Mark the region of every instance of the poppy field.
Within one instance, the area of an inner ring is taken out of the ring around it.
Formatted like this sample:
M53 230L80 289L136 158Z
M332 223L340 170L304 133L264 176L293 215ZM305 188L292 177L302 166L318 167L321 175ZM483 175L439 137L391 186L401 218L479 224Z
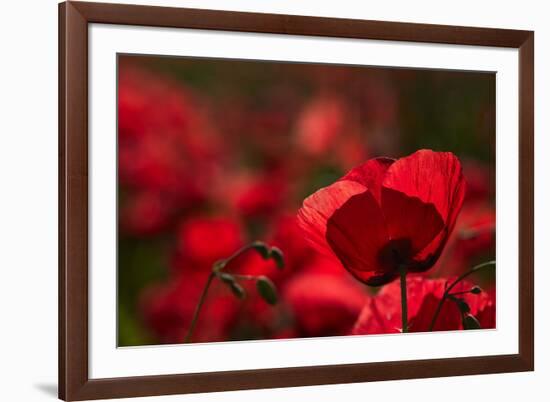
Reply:
M118 306L118 346L128 346L443 331L486 330L496 328L495 190L495 75L490 73L275 62L118 55Z

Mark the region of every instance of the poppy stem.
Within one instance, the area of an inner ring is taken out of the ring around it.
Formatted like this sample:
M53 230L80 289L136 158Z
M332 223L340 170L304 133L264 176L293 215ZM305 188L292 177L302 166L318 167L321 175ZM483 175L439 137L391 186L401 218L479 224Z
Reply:
M407 271L405 266L400 266L400 278L401 296L402 330L403 334L408 332L408 313L407 298L406 277Z
M213 270L217 270L220 271L228 265L235 259L249 250L253 248L254 248L254 243L252 243L242 247L232 254L231 256L221 260L217 261L214 265Z
M198 303L194 311L193 317L190 326L186 335L184 339L184 343L191 343L192 335L197 322L200 311L203 305L210 286L215 276L215 272L211 272L208 278L204 288L202 292Z
M272 259L276 261L278 268L280 268L284 265L283 254L278 248L274 247L269 248L266 244L260 241L256 241L242 247L227 258L216 261L212 266L212 270L207 280L194 311L190 326L182 343L190 343L192 340L192 335L196 325L202 307L205 301L208 291L213 280L218 276L226 273L221 272L234 260L249 250L254 249L265 259ZM256 280L258 277L250 275L234 274L228 274L232 290L235 290L236 284L233 279L250 280ZM239 293L244 290L240 289Z
M231 274L234 278L242 280L255 280L259 277L254 275L234 274Z
M216 273L220 271L233 260L238 257L245 252L254 247L254 243L247 245L242 247L229 257L225 259L218 261L213 265L212 270L209 276L201 294L199 301L194 311L191 323L183 342L186 343L190 343L192 339L192 334L195 328L202 305L203 305L210 286L212 282L216 275Z
M457 284L470 275L476 272L489 266L495 266L497 261L493 260L475 266L471 269L461 275L445 289L444 293L436 309L436 311L429 327L429 331L433 331L439 315L445 301L449 296L451 291Z

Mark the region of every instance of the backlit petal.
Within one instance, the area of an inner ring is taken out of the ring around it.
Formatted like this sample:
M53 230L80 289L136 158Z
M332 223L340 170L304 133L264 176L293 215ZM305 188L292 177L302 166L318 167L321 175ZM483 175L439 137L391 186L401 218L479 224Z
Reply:
M433 204L444 221L448 224L448 218L455 214L456 205L464 197L464 180L460 162L456 156L449 152L436 152L429 150L419 150L411 155L400 159L391 165L387 171L382 185L386 187L416 198L425 203Z
M383 157L378 157L370 160L350 170L341 180L348 180L357 182L365 186L373 195L380 205L380 197L381 187L387 170L395 161L394 159Z
M382 208L385 218L388 232L393 244L393 252L397 255L395 262L409 265L408 263L429 244L441 233L444 227L444 221L432 204L427 204L414 197L410 197L403 193L383 187L382 190Z
M436 152L429 150L420 150L407 157L400 159L391 165L387 172L383 182L382 199L383 208L388 224L390 236L416 236L411 238L415 255L414 259L417 263L416 270L424 270L433 265L439 256L449 236L453 229L465 195L465 183L460 162L454 154L447 152ZM407 215L411 221L404 225L400 224Z
M354 195L362 193L366 191L365 186L355 181L340 180L329 186L319 190L304 200L303 204L298 213L298 224L303 230L311 244L319 251L326 254L331 254L331 249L326 240L327 225L327 221L333 214L340 207Z
M345 268L357 278L368 284L379 285L393 280L395 276L395 270L393 266L384 264L381 253L388 242L388 237L383 217L378 203L370 192L365 192L352 197L337 210L333 214L328 221L326 236L328 243ZM377 279L380 283L374 283Z

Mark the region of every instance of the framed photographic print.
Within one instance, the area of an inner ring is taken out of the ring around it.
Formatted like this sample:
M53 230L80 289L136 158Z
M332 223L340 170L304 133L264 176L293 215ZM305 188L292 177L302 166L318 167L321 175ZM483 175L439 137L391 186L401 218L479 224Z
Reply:
M60 4L59 279L59 397L74 400L312 385L534 370L533 307L533 175L534 33L525 31L112 4L67 2Z

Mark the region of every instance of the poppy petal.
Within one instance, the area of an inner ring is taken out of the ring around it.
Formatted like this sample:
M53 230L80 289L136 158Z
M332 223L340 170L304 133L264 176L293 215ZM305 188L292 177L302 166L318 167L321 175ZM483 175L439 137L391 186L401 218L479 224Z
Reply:
M389 282L395 278L395 271L393 266L384 264L380 253L389 241L383 216L379 206L373 195L368 191L353 196L338 209L333 214L327 222L326 238L328 243L345 268L349 271L358 279L368 284L381 284Z
M391 239L391 251L398 254L393 261L398 264L402 263L409 265L410 261L439 235L444 228L444 224L443 220L433 205L425 203L414 197L410 197L398 191L382 187L382 208L386 221L389 238Z
M400 333L402 324L400 303L401 299L401 290L400 283L397 281L381 289L364 307L354 326L352 333L356 335L387 333ZM427 292L431 290L435 281L427 280L418 276L408 276L407 281L408 307L409 318L416 316L419 309ZM443 280L441 286L443 289Z
M464 198L465 188L465 183L460 162L456 156L449 152L436 152L429 150L419 150L411 155L400 159L391 165L386 174L382 186L405 194L410 197L415 197L425 203L433 204L445 223L449 224L456 219Z
M449 209L449 214L447 217L445 229L429 244L413 259L422 262L419 267L421 271L431 267L437 260L441 254L454 228L465 197L466 189L466 183L464 179L461 179L454 190L454 195L452 199L452 204Z
M303 204L299 211L297 216L298 224L305 233L308 240L317 250L325 254L332 254L331 249L326 240L327 222L334 212L353 196L366 191L365 186L355 181L342 180L319 190L304 200Z
M370 271L354 271L350 273L358 280L364 283L369 286L376 287L382 286L394 281L400 275L396 272Z
M415 239L415 243L411 250L416 253L414 260L418 262L418 271L428 268L436 261L453 229L465 195L465 183L460 162L456 156L448 152L436 152L429 150L420 150L409 156L398 160L388 170L382 185L383 209L387 219L390 237L415 234L411 239ZM403 225L403 220L407 215L412 222Z
M348 180L357 182L365 186L373 195L380 205L380 199L381 187L387 170L395 161L394 159L383 157L379 157L370 160L350 170L341 180Z

